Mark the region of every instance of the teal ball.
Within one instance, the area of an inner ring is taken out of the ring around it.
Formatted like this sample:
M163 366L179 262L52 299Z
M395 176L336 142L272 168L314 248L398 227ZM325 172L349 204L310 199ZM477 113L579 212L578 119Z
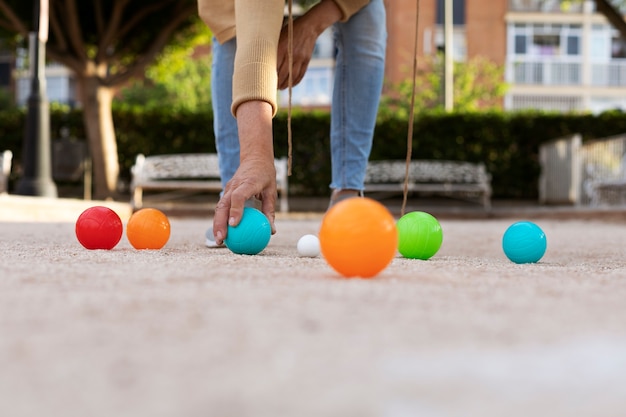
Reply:
M443 237L443 232L440 223L435 217L428 213L419 211L415 211L406 214L399 219L397 223L398 235L398 250L404 258L427 260L436 254L442 245Z
M505 231L502 241L502 247L504 252L508 259L517 264L534 263L538 262L545 254L547 247L547 241L546 236L542 229L534 223L527 221L521 221L513 224Z
M240 223L236 226L228 226L228 231L223 243L235 254L256 255L265 249L269 242L271 237L271 226L269 221L263 213L255 208L245 207Z

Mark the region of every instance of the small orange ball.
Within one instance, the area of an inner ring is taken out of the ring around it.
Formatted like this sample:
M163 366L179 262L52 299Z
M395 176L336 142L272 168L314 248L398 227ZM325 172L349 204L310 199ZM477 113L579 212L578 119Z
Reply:
M394 218L385 206L373 199L356 197L341 201L329 209L323 218L319 235L321 253L330 266L345 277L355 277L370 278L376 275L389 265L396 253L398 245L398 234Z
M166 215L157 209L149 208L145 208L134 213L129 219L126 230L127 237L131 245L136 249L160 249L168 242L170 235L170 224Z

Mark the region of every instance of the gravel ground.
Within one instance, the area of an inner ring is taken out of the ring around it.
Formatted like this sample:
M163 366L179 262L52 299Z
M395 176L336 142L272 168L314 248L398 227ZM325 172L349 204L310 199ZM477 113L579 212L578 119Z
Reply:
M370 280L341 278L322 258L303 258L297 254L296 241L304 234L318 232L321 215L279 216L278 231L261 255L234 255L227 249L207 249L202 242L209 218L171 218L172 236L164 249L138 252L124 238L113 251L88 251L77 242L72 221L0 221L0 417L74 417L339 416L344 417L465 416L626 416L626 221L594 219L531 218L547 233L548 251L538 264L518 265L507 260L501 249L502 233L515 219L441 219L445 239L441 250L427 262L396 257L382 273Z

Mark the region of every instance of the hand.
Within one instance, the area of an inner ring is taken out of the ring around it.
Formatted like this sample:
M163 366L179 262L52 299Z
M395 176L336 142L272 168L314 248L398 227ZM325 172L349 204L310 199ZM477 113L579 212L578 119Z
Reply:
M243 161L231 180L227 184L223 194L216 206L213 227L216 243L221 244L227 235L227 225L236 226L240 222L246 201L254 197L261 201L261 210L270 221L272 233L275 234L275 206L277 198L276 181L276 174L273 157L271 161L266 161L259 159Z
M304 18L294 19L293 30L292 86L296 85L301 81L305 74L314 51L316 41L319 35L310 22ZM285 89L289 87L288 25L285 25L282 29L279 40L277 55L278 77L278 89Z
M341 19L341 11L333 0L323 0L310 9L302 16L294 20L293 25L293 45L292 68L292 86L297 85L301 81L305 74L314 51L316 41L320 34L327 28L336 22ZM282 28L280 36L277 53L278 88L281 89L289 88L288 24Z
M276 178L276 172L274 163L272 125L272 106L264 101L249 101L240 105L237 110L237 121L239 130L240 148L240 166L226 186L223 194L216 207L213 225L214 236L217 244L221 244L226 237L228 225L235 226L239 224L242 216L245 202L254 196L260 200L262 205L261 210L266 216L270 222L272 233L275 233L275 204L277 199Z

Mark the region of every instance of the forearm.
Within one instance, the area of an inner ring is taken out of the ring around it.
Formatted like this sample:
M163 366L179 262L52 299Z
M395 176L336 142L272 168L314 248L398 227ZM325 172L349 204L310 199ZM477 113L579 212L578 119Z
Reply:
M273 152L272 119L273 115L271 105L264 101L253 100L242 103L238 106L236 115L239 132L240 150L240 164L233 177L229 180L215 209L213 228L216 244L221 244L228 233L228 226L236 226L242 218L245 202L254 197L261 201L261 209L270 221L272 232L275 232L274 215L276 196L276 175Z
M272 121L273 113L271 105L267 102L254 100L245 102L238 106L236 115L239 133L240 149L240 159L243 161L249 159L271 160L273 164L274 159Z

